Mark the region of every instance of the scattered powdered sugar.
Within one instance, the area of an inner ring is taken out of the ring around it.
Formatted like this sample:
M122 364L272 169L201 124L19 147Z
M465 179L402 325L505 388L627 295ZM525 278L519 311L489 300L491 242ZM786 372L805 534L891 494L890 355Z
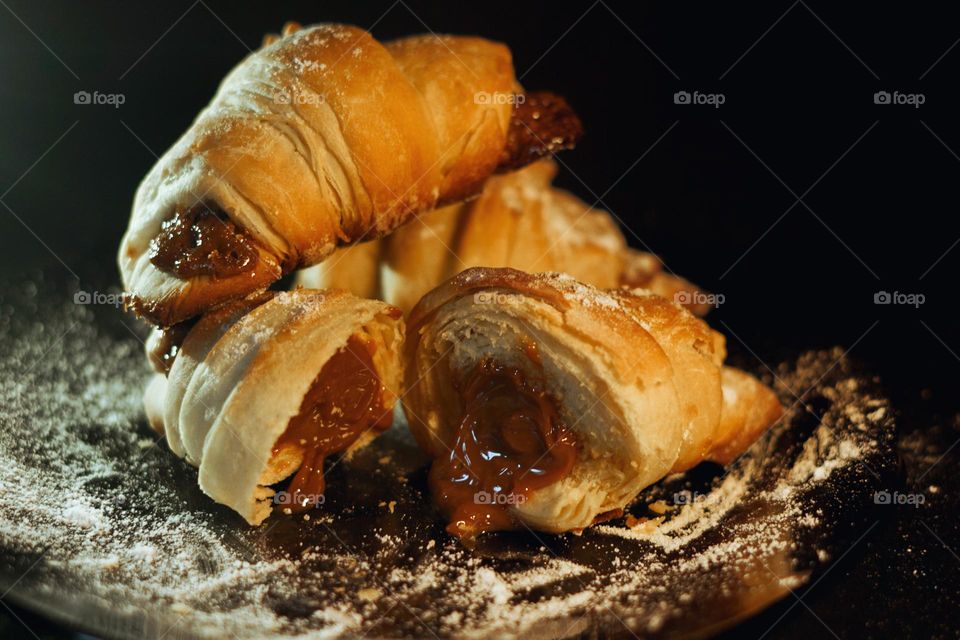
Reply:
M719 522L744 495L749 489L756 464L756 460L746 459L738 473L726 475L718 485L709 493L678 510L671 518L647 532L645 528L627 528L620 526L599 525L596 529L605 534L653 543L668 552L677 550L699 537L706 531L717 526Z
M602 307L612 309L621 309L620 304L618 300L603 290L583 283L566 273L546 273L539 275L549 284L557 288L567 300L576 305L581 305L587 307Z
M326 64L312 59L305 59L298 57L294 57L292 61L293 68L298 75L301 75L306 72L326 71L327 66Z
M803 404L791 407L784 422L727 471L707 478L674 477L647 491L629 511L652 518L630 529L622 519L574 535L504 534L482 539L472 551L445 535L426 494L422 459L406 430L397 428L331 472L327 505L309 517L273 517L255 530L198 492L195 472L149 439L139 400L148 375L139 343L105 315L97 320L88 308L71 304L41 311L3 300L0 305L0 473L0 586L16 584L13 594L42 604L88 626L107 625L113 635L231 637L547 637L632 632L651 635L689 632L737 615L744 606L773 601L804 582L816 566L831 560L829 524L838 518L830 489L839 476L877 465L883 434L892 427L889 408L848 368L839 351L811 353L778 368L777 377L796 394L810 387ZM569 296L584 294L559 278ZM615 304L591 293L595 304ZM781 389L787 407L794 395Z
M101 529L104 525L104 520L102 512L98 509L74 499L63 506L61 516L65 523L84 529Z

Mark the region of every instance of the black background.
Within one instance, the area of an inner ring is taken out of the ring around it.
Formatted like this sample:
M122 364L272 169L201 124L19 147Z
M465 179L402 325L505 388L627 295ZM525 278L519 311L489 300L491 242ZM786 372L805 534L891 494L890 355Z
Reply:
M427 31L482 35L509 43L524 86L564 93L582 116L588 133L577 150L563 154L560 184L617 216L631 244L657 251L671 269L725 298L710 322L727 334L732 348L761 368L801 349L839 345L879 373L916 430L947 423L946 446L953 442L960 333L953 317L954 278L960 259L956 185L960 171L957 82L960 27L943 4L784 2L729 6L723 3L549 2L219 2L58 2L2 0L0 11L0 269L7 278L45 273L44 296L118 284L114 256L138 181L209 100L221 78L268 31L277 31L286 20L347 22L370 28L379 39ZM121 107L74 104L76 91L123 94ZM921 107L874 103L876 91L923 94ZM674 92L721 93L723 106L675 104ZM924 295L920 307L873 303L877 291ZM770 634L794 636L796 625L785 624ZM956 576L956 560L943 551L941 559ZM808 619L814 632L828 631ZM958 538L942 533L951 547Z

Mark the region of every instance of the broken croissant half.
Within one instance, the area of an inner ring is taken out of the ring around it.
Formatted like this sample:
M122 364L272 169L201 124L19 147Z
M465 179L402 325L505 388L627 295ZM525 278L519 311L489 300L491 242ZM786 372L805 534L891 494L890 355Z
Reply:
M390 426L401 376L399 356L404 324L399 310L382 302L358 298L339 290L299 290L287 292L267 292L229 303L203 316L191 326L180 325L164 332L156 330L146 346L157 371L145 394L146 411L152 427L164 434L172 451L199 468L199 486L208 496L236 511L251 524L257 525L270 515L274 502L295 512L320 504L325 489L323 460L334 453L353 453ZM275 493L271 486L293 475L284 494Z
M491 530L525 528L555 533L580 529L618 514L642 489L671 473L686 470L706 459L728 464L779 418L782 408L773 392L749 374L724 366L725 338L681 306L643 289L598 289L561 274L531 274L510 269L473 268L463 272L427 294L411 312L404 352L407 395L402 399L410 427L422 448L434 458L428 479L436 501L449 518L448 532L466 538Z

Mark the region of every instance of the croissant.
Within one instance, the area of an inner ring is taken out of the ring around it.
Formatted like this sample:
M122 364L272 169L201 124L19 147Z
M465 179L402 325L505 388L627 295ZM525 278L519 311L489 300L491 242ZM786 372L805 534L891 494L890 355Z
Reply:
M748 374L724 366L725 339L681 306L649 292L619 288L601 290L562 274L530 274L510 269L471 268L428 293L410 314L403 356L407 391L402 404L418 444L433 458L428 480L436 501L450 519L449 532L467 539L486 531L524 527L554 533L580 529L617 515L643 488L671 473L685 470L705 459L728 463L780 417L782 407L773 392Z
M185 328L179 325L174 336L156 329L147 346L157 372L145 391L146 414L152 426L165 435L172 452L199 468L199 486L208 496L236 511L252 525L260 524L270 513L273 502L296 512L322 502L325 457L340 452L352 453L390 426L400 380L400 349L404 324L399 310L382 302L360 299L342 291L299 290L290 292L267 292L224 304ZM286 492L277 494L271 486L293 475Z
M643 287L665 297L677 300L701 316L709 310L706 295L690 282L663 271L661 260L652 254L630 249L614 218L606 211L595 209L568 192L551 186L558 167L553 159L543 159L517 171L489 178L479 198L422 214L384 239L338 249L328 260L298 273L297 280L302 286L320 288L330 287L345 288L360 296L381 298L408 312L425 293L469 266L508 267L529 272L564 272L581 281L604 289L618 286Z
M513 169L559 149L570 147L581 133L580 121L562 98L546 93L525 93L514 78L510 52L504 45L475 37L419 36L380 43L364 30L351 26L328 24L301 29L292 23L280 37L248 56L225 79L213 99L179 141L161 157L139 187L118 257L129 306L155 325L171 326L228 301L262 290L291 270L323 261L337 246L386 235L418 213L474 195L493 172Z

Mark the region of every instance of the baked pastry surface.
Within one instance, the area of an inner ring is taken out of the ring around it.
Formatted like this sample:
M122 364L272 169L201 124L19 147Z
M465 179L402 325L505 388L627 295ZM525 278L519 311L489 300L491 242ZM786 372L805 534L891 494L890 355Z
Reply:
M529 272L564 272L583 282L602 288L621 286L642 287L684 304L699 316L710 310L700 289L684 279L664 271L662 263L654 254L630 249L612 214L590 206L570 193L550 185L558 169L555 160L544 159L519 170L490 178L478 198L417 215L413 220L383 239L337 249L329 259L297 274L297 282L308 287L343 287L363 297L379 297L408 312L426 292L468 267L507 267Z
M515 270L475 268L465 271L427 294L411 313L404 354L407 393L402 401L411 429L420 444L434 459L431 481L436 499L452 519L448 531L466 537L491 529L525 527L548 532L578 530L617 513L645 487L673 472L683 471L706 459L728 462L748 446L781 415L781 407L774 393L750 375L724 366L724 338L679 305L642 289L598 289L561 274L529 274ZM487 400L492 411L475 410L478 398ZM551 482L530 481L550 475Z
M345 25L325 24L301 29L293 24L283 36L249 55L225 78L212 101L178 142L161 157L137 190L130 223L119 252L119 263L132 308L156 325L170 326L229 300L263 289L291 270L323 261L337 246L386 235L418 213L474 195L493 172L529 162L546 152L571 146L580 133L579 121L562 98L524 92L515 79L510 52L504 45L475 37L418 36L380 43L364 30Z
M185 335L166 376L159 371L148 386L144 400L151 425L165 435L172 451L199 469L199 487L213 499L234 509L251 524L259 524L271 513L275 492L270 486L296 474L282 504L292 508L312 506L323 493L323 458L331 454L355 451L390 426L401 379L399 356L404 324L398 309L378 301L360 299L342 291L299 290L288 292L268 292L228 304L202 317Z

